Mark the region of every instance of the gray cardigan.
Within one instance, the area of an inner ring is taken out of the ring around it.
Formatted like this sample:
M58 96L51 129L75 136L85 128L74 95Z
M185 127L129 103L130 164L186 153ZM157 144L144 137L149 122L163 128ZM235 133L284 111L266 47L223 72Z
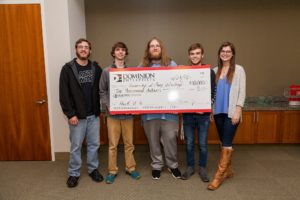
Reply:
M246 93L246 75L244 70L242 66L238 65L235 66L235 71L232 82L229 96L229 100L228 115L229 118L232 118L236 110L236 106L238 106L243 107L244 105ZM215 67L213 70L217 73L218 67ZM214 106L214 111L215 109L215 104Z

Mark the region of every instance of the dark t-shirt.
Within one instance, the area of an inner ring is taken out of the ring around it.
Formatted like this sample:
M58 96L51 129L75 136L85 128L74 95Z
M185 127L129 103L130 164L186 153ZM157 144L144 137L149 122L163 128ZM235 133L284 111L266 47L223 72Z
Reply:
M79 78L79 82L82 88L84 95L85 101L85 105L87 116L95 114L93 113L92 94L92 84L94 77L94 75L91 67L91 63L89 60L88 65L84 66L79 65L76 61L76 65L78 72Z

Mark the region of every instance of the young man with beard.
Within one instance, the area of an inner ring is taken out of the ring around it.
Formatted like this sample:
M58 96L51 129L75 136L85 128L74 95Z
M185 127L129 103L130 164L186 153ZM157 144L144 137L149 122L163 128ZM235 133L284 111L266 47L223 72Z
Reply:
M142 121L143 125L148 141L150 149L150 154L152 161L151 165L152 169L152 178L156 180L160 179L161 173L164 166L164 162L163 155L161 151L161 144L162 144L164 152L167 167L173 177L177 179L181 178L181 173L178 168L177 153L177 144L178 122L178 114L172 114L164 113L162 114L146 114L142 115ZM149 67L172 66L176 66L177 64L167 56L165 48L161 40L155 37L154 36L147 44L145 51L143 60L142 67Z
M185 180L189 179L195 172L194 166L195 168L194 150L195 128L197 131L198 136L199 158L199 176L203 182L208 182L209 180L206 170L207 156L207 140L208 130L210 122L210 113L183 113L183 130L181 133L181 138L186 140L186 151L187 167L186 171L182 174L182 179ZM198 43L195 43L190 46L188 50L189 57L189 61L192 66L199 66L203 65L202 60L204 56L204 49L202 45ZM211 100L213 105L215 93L215 74L213 70L210 70L211 88Z
M88 172L93 181L100 182L103 180L103 176L99 173L98 168L99 164L98 157L98 151L100 144L100 135L99 131L100 125L99 121L100 107L99 86L99 82L102 70L98 64L89 60L89 58L91 51L91 43L85 39L79 39L75 45L76 54L77 58L75 58L71 61L65 64L61 70L59 86L59 96L62 109L68 119L70 134L69 136L71 144L69 166L68 170L69 176L67 183L67 187L76 187L80 176L80 170L82 161L81 156L82 143L85 137L86 138L87 146L87 158Z
M126 57L128 54L128 49L126 45L122 42L118 42L112 46L111 55L114 59L113 64L105 68L101 77L100 82L100 90L101 102L106 111L107 122L108 132L109 148L108 155L108 174L105 179L106 184L112 184L115 180L118 173L117 160L117 149L121 134L123 139L124 145L126 172L130 177L136 180L140 178L140 174L136 170L136 164L133 153L134 152L133 137L133 115L110 115L109 112L110 101L109 99L110 95L109 76L109 70L115 68L127 68L125 61Z

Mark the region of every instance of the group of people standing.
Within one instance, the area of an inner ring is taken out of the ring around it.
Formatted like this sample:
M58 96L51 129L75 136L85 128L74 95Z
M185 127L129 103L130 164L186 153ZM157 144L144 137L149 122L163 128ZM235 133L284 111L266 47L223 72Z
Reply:
M218 50L218 66L211 70L211 91L212 113L182 113L182 129L180 137L186 141L186 150L187 168L183 174L179 171L177 156L177 140L179 124L179 115L167 113L151 114L142 114L141 119L148 140L150 151L152 174L154 180L160 179L162 170L166 164L168 170L174 178L187 180L195 173L194 142L195 128L198 135L199 157L199 169L198 174L203 182L210 182L206 167L207 163L207 138L210 121L214 120L216 125L220 140L220 158L216 173L207 188L211 190L217 189L225 179L233 176L231 160L233 150L232 143L237 128L240 122L245 98L245 91L246 77L243 67L235 63L235 46L229 42L224 42ZM100 145L99 136L99 128L100 101L105 111L108 133L109 148L108 153L108 172L104 182L110 184L114 182L118 174L117 157L117 149L121 135L124 143L125 161L125 172L132 178L138 180L141 176L136 167L136 163L134 158L133 127L134 115L111 115L109 111L110 107L109 92L109 69L114 68L127 68L126 59L129 50L124 42L118 42L113 45L111 52L113 63L102 70L98 64L89 60L91 49L91 43L85 39L80 39L75 43L76 58L64 65L61 71L59 90L61 107L69 122L71 148L67 183L67 187L76 187L79 181L81 164L81 149L84 138L86 139L87 147L87 162L89 175L95 182L102 182L104 178L99 172L98 150ZM174 67L178 65L167 55L165 47L160 39L154 37L148 41L140 67L156 67L165 66ZM201 44L196 43L189 46L188 53L190 65L195 66L203 66L204 49Z

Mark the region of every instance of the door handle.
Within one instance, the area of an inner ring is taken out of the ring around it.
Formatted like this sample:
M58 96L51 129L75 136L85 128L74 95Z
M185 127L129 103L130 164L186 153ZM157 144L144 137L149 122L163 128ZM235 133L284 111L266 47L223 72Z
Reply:
M41 105L47 102L45 101L47 100L41 99L43 100L38 100L34 103Z

